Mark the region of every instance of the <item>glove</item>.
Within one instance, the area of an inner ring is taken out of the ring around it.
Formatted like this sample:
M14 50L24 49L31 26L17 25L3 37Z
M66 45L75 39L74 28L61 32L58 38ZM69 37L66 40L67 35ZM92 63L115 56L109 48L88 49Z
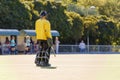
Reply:
M50 38L48 38L47 41L49 47L51 47L53 44L53 40Z

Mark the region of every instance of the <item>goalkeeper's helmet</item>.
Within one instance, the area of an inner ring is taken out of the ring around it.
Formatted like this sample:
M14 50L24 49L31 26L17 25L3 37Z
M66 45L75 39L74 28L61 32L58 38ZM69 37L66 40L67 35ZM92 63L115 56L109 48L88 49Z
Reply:
M40 13L40 17L46 16L47 15L47 11L41 11Z

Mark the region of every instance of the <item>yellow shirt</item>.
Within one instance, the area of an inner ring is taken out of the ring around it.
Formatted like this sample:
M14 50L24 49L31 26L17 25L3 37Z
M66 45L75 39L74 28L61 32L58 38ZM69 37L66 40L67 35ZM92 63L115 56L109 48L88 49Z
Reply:
M38 19L35 24L36 38L40 40L47 40L47 38L52 38L51 33L51 31L50 33L51 29L50 22L48 20L44 19Z

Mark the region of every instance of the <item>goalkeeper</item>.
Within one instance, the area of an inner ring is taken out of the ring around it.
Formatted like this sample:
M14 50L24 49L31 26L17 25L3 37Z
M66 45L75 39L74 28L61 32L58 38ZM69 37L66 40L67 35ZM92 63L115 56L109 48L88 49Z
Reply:
M39 46L39 52L40 53L36 54L35 64L38 66L50 66L49 62L50 56L50 49L53 44L52 41L51 31L50 33L51 29L51 27L50 23L47 19L47 12L45 11L41 11L40 15L40 19L39 19L35 22L35 26L36 36Z

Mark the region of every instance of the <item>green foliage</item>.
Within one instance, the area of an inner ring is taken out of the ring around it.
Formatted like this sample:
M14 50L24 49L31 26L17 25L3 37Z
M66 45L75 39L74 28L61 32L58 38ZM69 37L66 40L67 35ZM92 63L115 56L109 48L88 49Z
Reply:
M118 32L118 30L115 24L115 22L113 22L110 18L107 20L102 19L104 20L102 20L97 23L98 27L99 35L99 40L100 42L98 43L103 45L104 44L108 45L113 43L114 40L115 42L117 37L116 36L116 32ZM104 18L104 17L103 16L103 18ZM109 35L109 36L108 37L108 35Z
M84 6L80 6L75 4L69 4L67 7L67 11L72 11L78 13L82 16L85 16L86 15L85 8Z
M77 43L82 36L83 34L83 22L82 17L78 14L74 12L66 12L66 14L68 17L68 22L72 25L69 26L70 28L69 32L70 30L70 37L75 40L76 45Z
M96 7L94 6L90 6L86 7L78 4L68 4L67 9L67 11L72 11L78 13L82 16L93 15L98 15L98 11Z
M61 44L71 44L78 43L80 39L84 39L87 44L87 36L89 36L90 40L90 44L111 44L120 45L120 37L119 39L120 31L120 0L48 0L50 1L44 0L0 0L0 28L5 28L3 29L11 28L11 29L15 28L20 30L23 29L34 29L35 25L35 21L39 18L39 14L41 10L45 10L49 13L48 18L51 23L52 30L53 29L58 30L60 33L60 38Z
M17 28L18 29L25 28L25 26L29 26L30 22L29 23L30 17L28 10L24 7L23 3L22 5L19 1L2 1L0 5L0 26L3 28Z
M87 36L89 36L90 42L90 44L96 44L94 42L96 41L98 34L97 29L98 29L97 25L96 25L98 20L97 17L93 16L88 16L84 18L84 37L85 35L87 40Z
M99 10L100 14L105 15L109 17L113 16L111 17L115 18L113 19L120 20L120 0L109 0L107 1L106 2L106 3L100 7L99 6Z
M106 0L78 0L78 4L81 5L86 6L84 7L93 6L99 7L105 4Z

